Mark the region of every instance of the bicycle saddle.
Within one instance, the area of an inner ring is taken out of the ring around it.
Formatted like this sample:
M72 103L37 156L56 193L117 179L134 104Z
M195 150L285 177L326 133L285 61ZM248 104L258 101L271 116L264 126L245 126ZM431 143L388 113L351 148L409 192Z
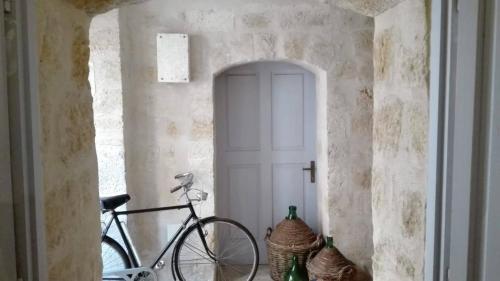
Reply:
M132 198L127 194L123 194L114 196L106 197L101 197L100 200L101 209L104 210L112 210L124 204L130 200Z

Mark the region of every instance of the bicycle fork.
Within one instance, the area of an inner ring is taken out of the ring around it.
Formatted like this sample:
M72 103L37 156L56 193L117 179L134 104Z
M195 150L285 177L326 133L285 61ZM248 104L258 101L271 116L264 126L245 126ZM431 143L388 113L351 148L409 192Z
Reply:
M208 234L206 230L204 230L204 226L200 219L195 215L193 216L194 220L194 224L195 224L198 231L198 233L205 249L209 257L215 262L217 262L215 253L214 253L210 250L208 245L206 239L205 239ZM189 207L192 214L195 214L195 210L191 204L189 204Z
M215 253L214 253L210 250L208 245L206 239L205 239L208 234L208 233L203 227L205 226L199 221L196 222L198 233L205 249L210 258L215 262L217 262Z

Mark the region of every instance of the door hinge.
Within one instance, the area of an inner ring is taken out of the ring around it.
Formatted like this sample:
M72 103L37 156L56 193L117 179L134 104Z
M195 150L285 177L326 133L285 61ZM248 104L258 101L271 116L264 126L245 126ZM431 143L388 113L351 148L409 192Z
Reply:
M4 13L11 13L12 11L12 0L3 0L4 8Z

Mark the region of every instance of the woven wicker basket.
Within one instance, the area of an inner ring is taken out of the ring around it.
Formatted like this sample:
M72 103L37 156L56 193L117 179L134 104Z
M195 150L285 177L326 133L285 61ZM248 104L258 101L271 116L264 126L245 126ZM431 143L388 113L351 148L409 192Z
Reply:
M325 281L371 281L372 279L370 275L343 256L337 248L325 248L320 251L312 251L308 257L306 265L310 280Z
M311 251L321 248L323 241L322 237L320 235L316 235L300 218L293 220L288 220L286 219L279 223L274 231L270 228L268 229L266 237L267 252L271 278L275 281L281 281L285 272L289 269L293 255L297 255L299 264L304 267L308 256Z

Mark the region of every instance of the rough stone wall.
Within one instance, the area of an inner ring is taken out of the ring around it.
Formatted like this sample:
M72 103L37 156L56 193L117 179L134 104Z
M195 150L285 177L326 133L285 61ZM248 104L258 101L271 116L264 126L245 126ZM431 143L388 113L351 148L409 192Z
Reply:
M88 42L89 16L68 3L58 0L41 0L37 2L39 69L39 95L41 119L41 147L43 170L47 250L48 280L80 280L84 281L100 280L100 233L97 182L97 165L94 141L94 130L92 114L92 99L87 78L89 53Z
M101 196L113 195L126 193L123 129L123 119L122 86L118 10L115 9L104 14L98 15L92 19L89 36L90 42L90 72L89 79L92 90L94 119L96 134L95 140L98 163L99 185L99 192Z
M374 17L395 6L399 3L406 0L331 0L331 2L340 7L352 10L361 14L370 16Z
M375 18L374 63L374 109L372 195L374 238L373 274L376 281L390 281L423 280L424 253L426 164L427 160L428 96L428 55L429 27L425 0L407 0Z
M338 247L350 258L364 266L370 267L372 252L371 200L372 86L373 71L372 56L373 21L369 18L316 1L281 0L271 1L200 1L154 0L120 9L120 24L124 87L124 120L127 180L127 188L134 198L131 203L135 208L176 202L176 198L169 194L168 189L176 183L172 178L177 172L192 170L197 176L196 185L209 192L209 200L201 211L205 217L214 211L214 175L213 76L233 65L261 60L285 60L303 65L317 75L320 107L325 105L324 138L320 138L318 149L325 173L325 180L321 179L319 207L322 212L324 233L334 233ZM188 33L190 37L190 49L192 82L185 84L161 84L156 81L156 34L162 32ZM140 236L138 247L148 261L157 249L158 242L166 240L169 225L179 223L177 217L149 217L129 218L132 234ZM146 229L151 235L141 234L140 229Z
M231 65L248 61L278 59L298 62L314 70L320 82L325 82L325 95L328 113L326 146L318 148L328 153L328 185L321 208L331 220L325 226L324 232L332 232L336 235L339 247L351 258L364 265L369 264L370 251L363 243L371 243L371 226L369 220L369 177L371 153L371 134L365 133L371 126L371 72L370 53L373 24L369 19L313 1L277 0L270 4L266 1L254 2L226 1L224 9L213 10L214 1L194 1L183 3L153 1L162 8L156 12L151 3L130 8L129 13L137 9L147 16L129 20L128 30L140 30L144 34L137 34L140 40L128 42L129 62L135 67L128 71L130 104L125 106L128 111L130 128L137 130L137 138L129 143L131 151L130 181L151 188L159 194L172 184L171 177L176 171L190 168L200 175L199 182L213 197L212 90L213 73ZM97 163L95 151L91 96L87 80L89 51L88 44L89 15L107 10L124 1L96 0L38 0L40 75L40 89L43 173L46 203L46 223L48 252L49 280L99 280L99 221L97 193ZM159 85L155 83L154 34L158 32L186 32L193 35L193 60L200 63L193 69L194 81L187 85ZM144 198L142 203L149 205L159 202L172 202L173 198L158 198L153 196ZM149 46L150 52L142 53L144 45ZM162 114L168 110L176 114ZM353 233L363 237L352 238ZM147 176L140 176L141 170ZM138 27L132 23L142 23Z
M62 0L71 4L78 9L86 13L91 16L93 16L104 13L113 9L120 6L127 5L125 4L139 3L148 0Z

